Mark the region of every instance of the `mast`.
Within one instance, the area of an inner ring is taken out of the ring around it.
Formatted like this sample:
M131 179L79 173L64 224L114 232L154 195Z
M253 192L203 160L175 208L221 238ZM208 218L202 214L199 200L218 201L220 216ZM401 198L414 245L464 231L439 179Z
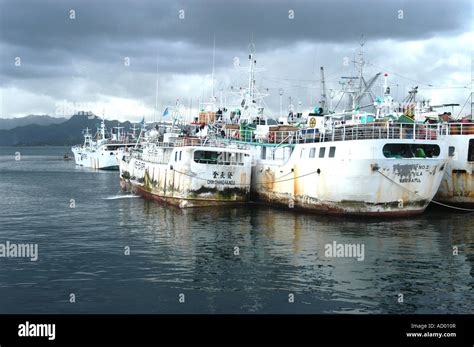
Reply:
M327 109L327 101L326 88L324 74L324 68L322 67L320 67L321 77L321 105L323 113L326 113Z
M255 72L255 68L256 60L254 60L255 46L252 42L249 46L249 72L248 91L248 95L250 103L250 107L254 102L254 93L255 75L254 77Z
M242 121L244 120L249 122L255 117L264 117L262 103L265 107L266 105L263 99L269 94L261 94L256 86L255 76L258 71L265 71L262 69L256 69L255 48L255 44L251 43L248 47L249 47L249 53L248 57L249 61L248 72L248 83L246 88L239 88L238 94L241 96L242 100L240 106L243 110L240 120ZM233 88L231 85L231 91Z
M91 147L91 135L87 126L86 129L83 130L84 138L84 144L83 146L84 148Z
M213 104L215 102L214 85L215 66L215 36L214 34L213 45L213 57L212 74L212 100Z
M102 119L101 124L100 130L101 138L103 141L105 138L105 111L103 111Z
M132 135L134 139L136 136L136 131L138 128L137 129L135 122L132 127L129 129L132 130Z
M155 95L155 103L154 118L154 122L156 122L156 120L158 109L158 59L157 57L156 75Z

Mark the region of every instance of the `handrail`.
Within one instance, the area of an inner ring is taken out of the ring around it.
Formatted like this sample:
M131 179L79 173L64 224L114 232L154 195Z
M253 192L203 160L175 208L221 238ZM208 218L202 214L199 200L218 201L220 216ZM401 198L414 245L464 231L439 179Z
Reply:
M442 123L443 127L442 131L443 131L442 135L474 135L474 121L470 122L454 122Z
M397 124L383 123L371 123L367 124L345 125L334 126L321 132L314 128L310 128L294 131L282 130L284 131L269 131L267 141L262 141L265 143L277 144L276 139L283 139L277 145L279 146L285 143L306 143L336 141L362 140L375 139L404 139L427 140L436 140L442 133L440 129L440 124L395 123ZM262 143L261 138L257 138L247 132L242 133L239 129L225 129L226 138L253 143ZM474 132L474 123L472 129Z

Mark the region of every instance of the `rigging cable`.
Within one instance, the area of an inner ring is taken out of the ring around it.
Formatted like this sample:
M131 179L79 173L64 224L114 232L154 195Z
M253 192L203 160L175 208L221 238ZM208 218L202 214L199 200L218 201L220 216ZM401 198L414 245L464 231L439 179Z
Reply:
M277 183L294 180L297 179L311 175L317 173L317 171L312 171L314 172L307 173L299 176L293 177L286 179L280 179L268 182L263 182L257 183L255 184L262 185L266 185L270 184ZM181 174L194 178L207 181L210 178L205 178L194 175L192 175L173 169L175 171ZM242 186L249 186L252 184L237 184L235 185ZM286 176L291 173L289 173L282 176L280 177L284 177Z
M376 171L381 174L384 177L393 183L399 186L407 191L424 199L424 200L428 200L433 203L449 208L463 211L468 212L474 213L474 209L463 208L446 204L436 201L432 199L428 199L417 193L410 190L392 179L383 173L379 170Z

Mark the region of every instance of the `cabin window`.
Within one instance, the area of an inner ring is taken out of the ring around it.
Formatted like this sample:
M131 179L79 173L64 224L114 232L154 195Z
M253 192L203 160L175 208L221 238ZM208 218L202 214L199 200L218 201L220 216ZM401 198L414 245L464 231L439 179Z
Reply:
M325 149L326 149L325 147L321 147L319 151L319 158L324 158L325 154Z
M180 151L179 154L179 161L181 161L182 155L182 151Z
M300 156L300 158L304 158L306 151L306 150L304 147L301 151Z
M448 153L449 157L453 157L455 154L455 147L453 146L449 146Z
M310 150L309 157L311 158L315 158L315 156L316 148L311 148Z
M329 156L330 158L334 158L335 157L336 147L330 147L329 152Z
M262 149L261 152L261 159L266 159L266 148L267 147L263 146L260 148Z
M177 159L178 152L175 152L175 158L174 159L176 163Z
M387 158L437 158L440 154L440 148L438 145L426 144L410 144L400 143L390 144L391 143L384 145L383 150L383 155Z
M472 162L473 160L474 162L474 139L470 139L469 144L468 157L468 161Z
M225 152L216 151L212 151L196 150L194 153L194 161L201 164L222 165L244 165L243 161L243 157L240 153L223 151Z

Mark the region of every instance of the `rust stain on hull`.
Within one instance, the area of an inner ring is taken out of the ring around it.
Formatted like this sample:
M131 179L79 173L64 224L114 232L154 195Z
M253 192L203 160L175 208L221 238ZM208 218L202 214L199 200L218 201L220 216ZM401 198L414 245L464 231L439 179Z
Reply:
M135 184L128 180L121 177L120 180L120 186L123 191L127 191L141 196L146 199L155 201L161 203L167 203L181 208L198 207L218 206L222 205L239 204L247 202L249 195L248 190L244 188L232 188L220 190L207 188L202 188L197 191L190 191L187 197L182 197L174 195L176 191L170 187L166 190L166 194L163 192L154 191L151 182L147 182L146 175L145 176L144 185L139 184Z
M448 204L452 204L461 206L474 207L474 163L471 166L471 172L464 170L452 170L448 175L444 177L439 190L434 200Z
M337 215L356 215L378 217L396 217L420 214L424 212L429 203L429 200L419 200L404 204L404 208L399 208L399 202L397 201L382 203L371 203L356 201L343 201L331 203L320 201L310 197L296 196L293 209L289 207L288 202L291 197L287 194L277 196L277 194L258 192L254 192L250 198L262 202L270 202L281 207L284 207L290 210L294 209L303 210L310 212Z

